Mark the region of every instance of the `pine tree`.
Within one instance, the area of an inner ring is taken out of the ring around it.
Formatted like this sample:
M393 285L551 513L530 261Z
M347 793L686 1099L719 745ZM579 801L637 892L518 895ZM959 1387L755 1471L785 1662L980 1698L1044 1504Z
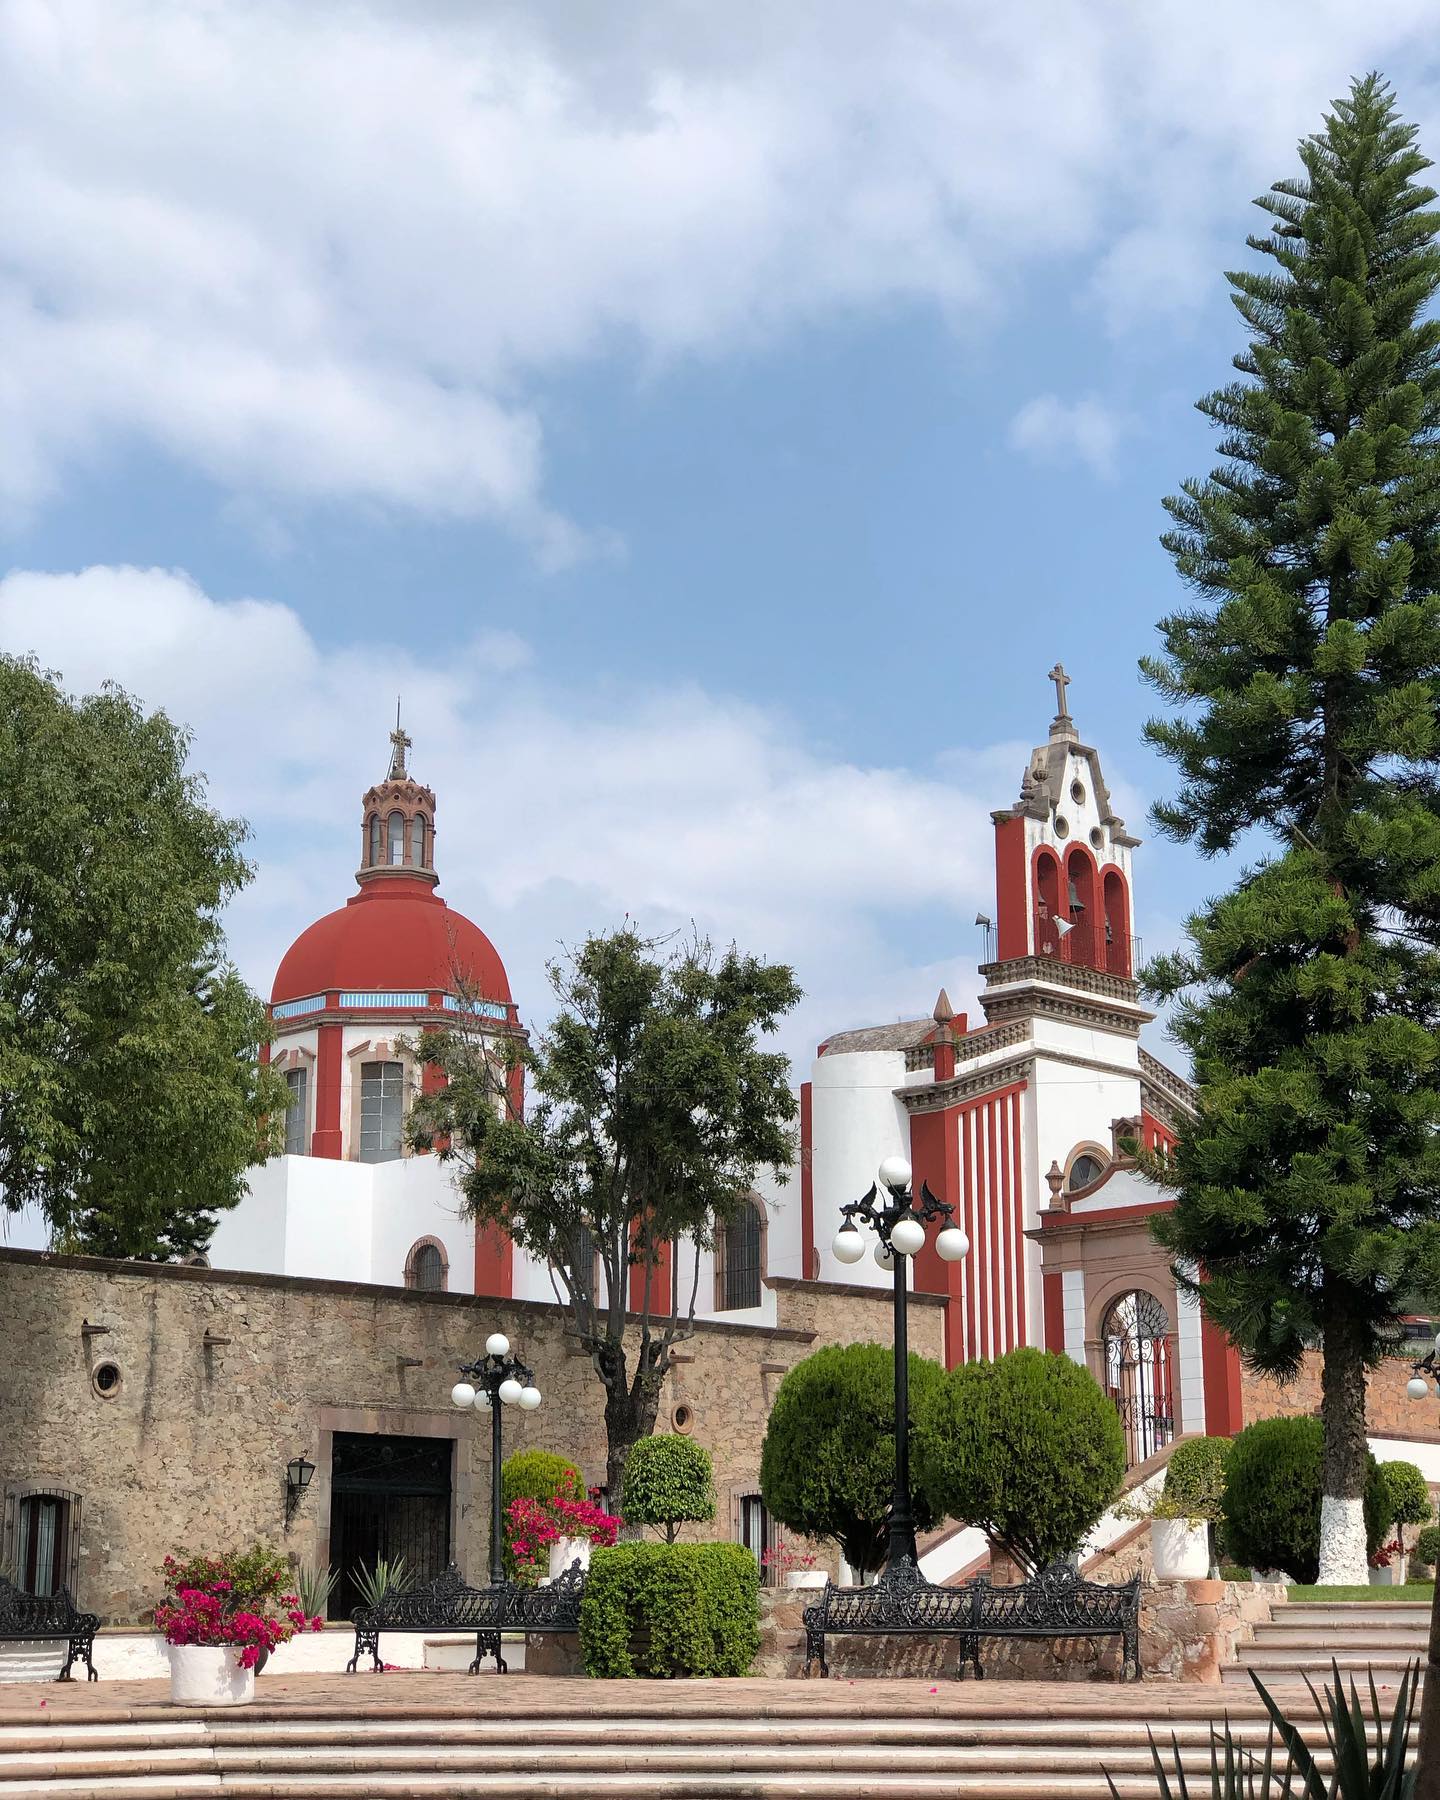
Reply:
M1256 1367L1286 1377L1311 1345L1321 1347L1325 1457L1320 1580L1364 1582L1365 1374L1394 1344L1401 1315L1440 1296L1440 623L1440 324L1424 316L1440 282L1434 190L1416 180L1428 165L1378 75L1359 81L1299 150L1303 171L1260 199L1271 229L1247 241L1269 266L1228 275L1250 341L1233 362L1241 378L1198 403L1221 431L1221 466L1165 502L1175 524L1163 540L1195 601L1161 622L1165 654L1141 662L1149 681L1186 714L1151 723L1146 734L1182 771L1179 796L1154 810L1159 829L1212 855L1268 837L1276 846L1228 892L1188 921L1188 950L1151 965L1146 985L1161 998L1179 998L1176 1032L1193 1053L1200 1102L1165 1175L1177 1204L1155 1227L1183 1279Z

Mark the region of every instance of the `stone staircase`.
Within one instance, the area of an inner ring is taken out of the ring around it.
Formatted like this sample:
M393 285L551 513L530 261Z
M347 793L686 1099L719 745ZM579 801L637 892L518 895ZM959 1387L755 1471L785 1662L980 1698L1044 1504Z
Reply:
M607 1715L594 1691L589 1706L508 1718L503 1686L484 1683L469 1717L330 1709L305 1717L256 1706L239 1715L0 1726L0 1800L181 1800L182 1796L216 1794L252 1800L369 1800L370 1796L490 1800L720 1800L909 1800L926 1794L966 1800L1108 1800L1107 1770L1124 1800L1155 1800L1145 1726L1152 1723L1167 1748L1173 1731L1196 1775L1208 1766L1209 1734L1222 1698L1217 1689L1195 1698L1106 1684L1005 1685L1007 1696L982 1694L975 1685L938 1687L943 1710L907 1716L904 1705L862 1693L871 1683L837 1686L820 1702L794 1693L749 1711L744 1690L756 1684L736 1682L722 1701L639 1716ZM1238 1728L1252 1745L1265 1736L1259 1708L1226 1693Z
M1427 1602L1388 1602L1380 1600L1329 1604L1287 1603L1273 1607L1270 1621L1256 1626L1253 1641L1238 1648L1236 1664L1223 1670L1222 1679L1228 1686L1252 1689L1248 1671L1252 1669L1269 1688L1302 1684L1307 1676L1318 1688L1330 1675L1333 1660L1346 1678L1353 1674L1362 1693L1366 1687L1366 1670L1373 1673L1377 1686L1396 1686L1411 1661L1425 1659L1431 1608Z

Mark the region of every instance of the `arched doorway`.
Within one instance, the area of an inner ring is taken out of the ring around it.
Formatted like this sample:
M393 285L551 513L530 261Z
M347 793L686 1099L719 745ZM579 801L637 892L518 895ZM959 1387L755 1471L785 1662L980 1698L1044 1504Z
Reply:
M1127 1467L1140 1463L1171 1442L1175 1434L1172 1373L1172 1348L1169 1314L1160 1299L1145 1290L1135 1290L1119 1296L1107 1309L1101 1331L1105 1387L1117 1406L1125 1436Z

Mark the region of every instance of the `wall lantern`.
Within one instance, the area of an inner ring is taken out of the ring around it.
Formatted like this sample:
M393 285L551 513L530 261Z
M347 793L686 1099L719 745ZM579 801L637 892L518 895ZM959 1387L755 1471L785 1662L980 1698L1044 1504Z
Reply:
M287 1530L315 1472L315 1465L301 1455L288 1462L286 1473L285 1523Z

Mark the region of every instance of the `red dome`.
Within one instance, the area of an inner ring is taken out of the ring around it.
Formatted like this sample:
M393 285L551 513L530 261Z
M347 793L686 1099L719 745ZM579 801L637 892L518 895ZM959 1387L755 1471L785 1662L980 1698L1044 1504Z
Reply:
M455 991L456 971L477 989L480 998L509 1003L511 995L504 967L493 945L476 925L446 905L425 881L383 880L368 883L345 906L319 919L300 935L282 959L272 988L272 1005L340 989L379 991Z

